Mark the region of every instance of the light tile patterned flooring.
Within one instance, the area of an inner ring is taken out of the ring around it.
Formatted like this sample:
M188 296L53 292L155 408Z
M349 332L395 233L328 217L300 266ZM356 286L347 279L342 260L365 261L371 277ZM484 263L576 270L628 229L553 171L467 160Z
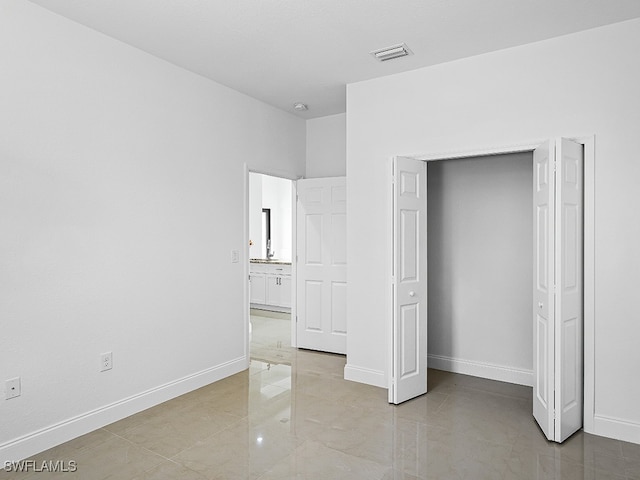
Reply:
M386 403L386 390L342 380L345 357L293 349L272 344L273 361L252 360L250 369L125 419L35 456L33 460L76 460L77 473L32 473L25 475L0 471L0 479L45 478L142 480L177 479L193 480L212 479L434 479L633 479L640 480L640 446L578 432L561 446L545 441L531 416L531 389L473 377L429 370L429 394L395 407ZM284 352L287 358L277 361Z
M290 314L286 313L272 312L255 309L251 309L252 336L251 343L251 358L269 363L276 363L280 364L285 363L291 365L292 355L295 351L291 346L291 327Z

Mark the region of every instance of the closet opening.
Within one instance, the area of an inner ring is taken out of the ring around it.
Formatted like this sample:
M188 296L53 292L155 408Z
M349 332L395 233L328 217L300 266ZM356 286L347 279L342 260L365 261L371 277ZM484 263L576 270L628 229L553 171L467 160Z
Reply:
M533 263L533 212L532 207L533 183L532 151L427 162L428 335L428 367L525 385L532 386L533 336L531 322Z
M392 321L389 332L389 402L397 404L427 392L427 366L480 377L533 386L533 415L547 438L560 443L583 425L591 428L593 408L593 195L594 138L579 141L561 138L515 148L506 148L476 153L393 158L390 193L392 235L391 302Z

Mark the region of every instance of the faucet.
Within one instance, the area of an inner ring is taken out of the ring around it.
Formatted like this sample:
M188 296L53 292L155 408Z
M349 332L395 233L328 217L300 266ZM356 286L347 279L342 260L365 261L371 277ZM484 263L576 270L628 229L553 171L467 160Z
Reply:
M273 258L275 254L275 251L271 251L271 239L268 239L266 245L266 255L268 260Z

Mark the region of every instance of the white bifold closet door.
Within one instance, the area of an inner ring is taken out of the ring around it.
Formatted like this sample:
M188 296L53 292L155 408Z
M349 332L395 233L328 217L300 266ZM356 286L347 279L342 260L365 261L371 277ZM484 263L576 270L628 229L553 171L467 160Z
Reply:
M393 297L392 355L391 378L389 392L389 403L398 404L427 392L427 199L426 162L397 156L394 160L393 199Z
M533 316L534 358L533 415L547 438L552 441L562 442L582 427L583 413L583 151L582 145L567 139L560 139L544 143L534 151L533 171L534 185L534 257Z

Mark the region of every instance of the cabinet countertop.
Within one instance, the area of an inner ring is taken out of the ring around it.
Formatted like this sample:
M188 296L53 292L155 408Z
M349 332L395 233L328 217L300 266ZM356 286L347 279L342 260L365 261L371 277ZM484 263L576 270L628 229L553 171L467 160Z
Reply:
M284 265L291 265L290 261L273 260L259 259L250 259L250 263L259 264L265 264Z

